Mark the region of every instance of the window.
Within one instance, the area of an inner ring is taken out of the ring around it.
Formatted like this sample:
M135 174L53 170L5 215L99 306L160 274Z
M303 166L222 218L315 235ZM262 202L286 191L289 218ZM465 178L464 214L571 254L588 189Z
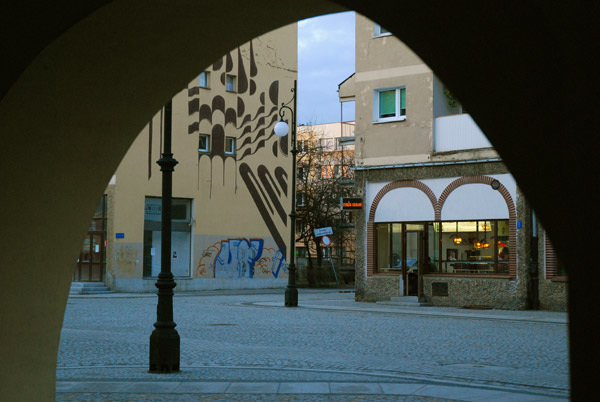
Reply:
M335 139L333 138L323 138L321 139L320 140L320 144L321 150L326 152L335 150Z
M308 170L307 166L302 165L302 166L297 167L297 176L298 180L307 180L308 174Z
M374 25L373 37L387 36L392 35L392 33L380 25L376 23Z
M307 256L307 252L305 247L298 247L296 250L296 256L300 258L304 258Z
M295 230L296 234L300 235L307 232L307 226L303 219L296 219L296 221Z
M226 91L231 92L236 92L236 77L233 75L228 75L230 74L226 75Z
M374 109L374 122L400 121L406 119L406 87L398 87L396 88L392 88L378 89L374 91L374 99L373 103Z
M301 192L300 192L296 194L296 206L298 207L302 207L306 206L306 197L305 193Z
M200 134L199 137L199 144L198 151L201 152L206 153L210 152L210 136L206 134Z
M330 179L334 177L334 166L332 165L322 165L321 168L321 173L320 175L322 179Z
M299 153L306 153L310 151L312 149L316 148L316 140L299 139L298 141L297 139L297 148Z
M225 154L229 154L231 155L236 153L236 138L234 137L226 137L225 140Z
M204 88L210 88L210 72L205 72L202 72L199 77L199 87Z
M191 255L191 199L172 198L172 217L171 270L174 276L181 277L190 277ZM161 226L162 214L162 199L157 197L145 197L144 220L143 259L143 277L157 277L161 270L161 244L162 230Z
M500 274L507 275L509 271L509 220L478 220L476 221L463 221L412 223L379 223L376 228L377 266L377 272L397 272L401 270L404 261L409 272L418 266L419 250L425 250L423 268L425 273L439 272L445 274L477 274L481 275Z
M307 153L308 151L308 141L306 140L298 140L297 143L297 148L299 153Z

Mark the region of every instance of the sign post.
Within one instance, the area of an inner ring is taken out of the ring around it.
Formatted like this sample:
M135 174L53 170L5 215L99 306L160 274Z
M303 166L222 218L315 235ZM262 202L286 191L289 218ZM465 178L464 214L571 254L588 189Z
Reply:
M329 260L332 267L332 271L333 271L336 282L339 286L339 281L336 270L335 269L333 261L331 254L331 252L329 252ZM323 235L321 240L324 246L328 247L331 243L331 240L327 235ZM332 229L330 228L324 228L327 229ZM316 231L315 229L315 235L316 233L317 229ZM328 234L332 234L332 232Z

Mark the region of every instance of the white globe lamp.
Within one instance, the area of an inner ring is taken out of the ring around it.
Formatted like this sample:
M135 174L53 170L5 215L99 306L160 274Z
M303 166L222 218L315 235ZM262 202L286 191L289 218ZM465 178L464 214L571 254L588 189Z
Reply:
M274 130L277 136L282 137L286 136L288 134L289 128L288 124L287 123L283 121L278 121L274 127Z

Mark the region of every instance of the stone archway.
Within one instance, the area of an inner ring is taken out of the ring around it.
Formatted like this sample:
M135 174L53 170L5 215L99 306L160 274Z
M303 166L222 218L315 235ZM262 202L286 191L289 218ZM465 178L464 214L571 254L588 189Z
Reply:
M585 341L600 332L600 315L594 295L600 278L598 270L585 269L597 263L586 247L590 212L595 210L595 197L581 197L583 190L596 182L594 147L589 147L589 133L595 131L593 78L597 76L597 62L589 57L599 40L595 20L599 5L525 2L505 3L494 7L478 2L428 4L423 2L384 1L374 4L350 0L304 2L259 0L251 3L194 1L167 2L132 0L119 2L62 0L45 6L33 1L9 2L0 6L4 74L0 77L0 131L4 147L2 159L3 187L1 272L6 280L0 304L2 357L0 385L7 400L52 399L58 341L71 273L67 263L75 256L92 211L109 178L139 130L160 107L195 74L226 51L262 33L306 17L343 10L341 5L358 11L395 32L435 71L468 109L504 159L553 240L562 260L579 262L568 267L571 376L573 398L584 397L595 389L595 378L585 365L597 348ZM91 146L100 147L103 159L80 153ZM450 30L459 40L448 46L439 46ZM99 172L94 180L85 180L93 167ZM553 94L561 94L560 111ZM569 180L556 181L568 171Z

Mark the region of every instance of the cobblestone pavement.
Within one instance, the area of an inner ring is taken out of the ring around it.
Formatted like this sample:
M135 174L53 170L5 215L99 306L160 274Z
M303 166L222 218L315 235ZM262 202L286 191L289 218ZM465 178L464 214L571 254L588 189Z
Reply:
M57 400L289 400L294 395L282 394L233 392L232 384L245 383L285 384L329 384L328 392L320 394L301 392L292 400L411 400L479 400L447 395L390 395L334 392L334 387L344 383L366 384L385 388L397 384L430 384L430 389L477 389L513 393L501 400L552 400L568 398L568 352L566 314L534 311L483 311L430 307L406 307L354 302L354 293L334 291L312 291L300 289L299 308L283 308L283 291L226 291L176 295L174 302L177 328L181 338L181 373L161 375L147 373L149 337L156 317L156 296L111 294L104 296L78 296L69 298L62 331L57 372ZM162 394L154 397L145 392L121 394L105 390L69 388L70 384L123 382L161 381L188 384L229 383L228 392Z

